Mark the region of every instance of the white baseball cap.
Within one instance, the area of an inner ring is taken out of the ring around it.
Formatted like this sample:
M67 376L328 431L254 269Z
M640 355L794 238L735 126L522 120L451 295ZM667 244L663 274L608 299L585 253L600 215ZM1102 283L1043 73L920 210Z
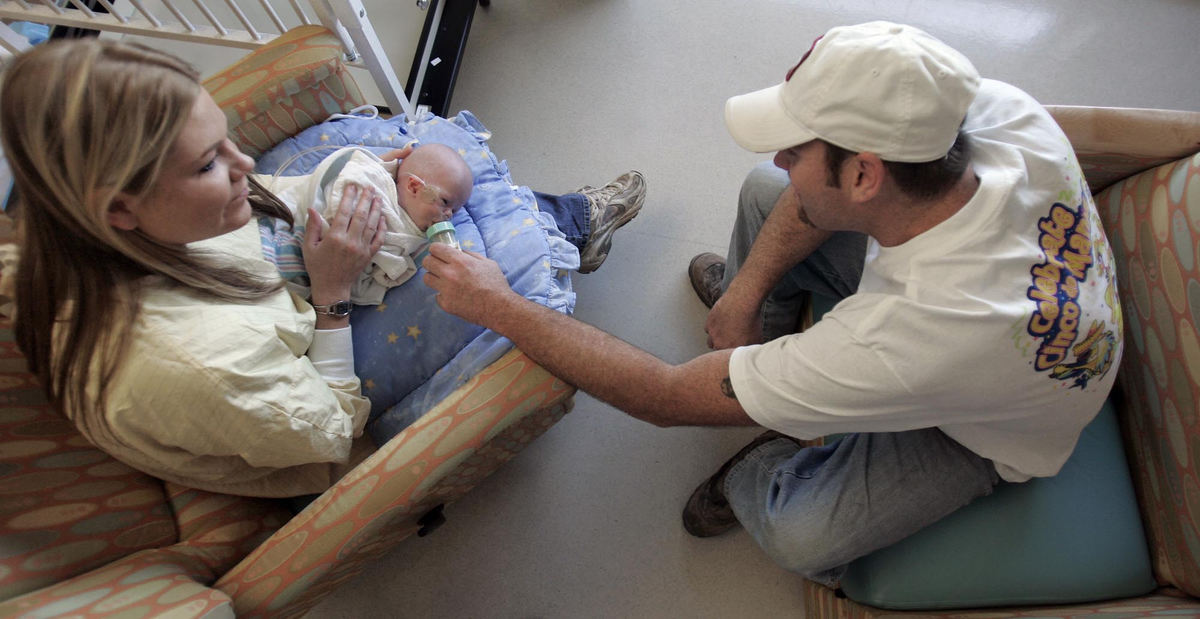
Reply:
M878 21L851 26L835 27L816 40L781 84L728 99L724 116L731 135L740 146L753 152L769 152L789 148L819 138L851 151L876 153L883 161L924 162L941 158L949 151L980 85L979 73L965 56L918 28L888 22Z

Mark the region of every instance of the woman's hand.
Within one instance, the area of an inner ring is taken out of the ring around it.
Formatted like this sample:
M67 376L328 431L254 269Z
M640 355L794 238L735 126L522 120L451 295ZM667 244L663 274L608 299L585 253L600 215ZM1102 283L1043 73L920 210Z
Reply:
M312 303L322 305L349 299L351 287L382 245L386 231L386 221L382 216L383 198L370 189L365 189L348 182L335 212L327 222L313 207L308 210L308 223L302 248L303 257L310 280Z

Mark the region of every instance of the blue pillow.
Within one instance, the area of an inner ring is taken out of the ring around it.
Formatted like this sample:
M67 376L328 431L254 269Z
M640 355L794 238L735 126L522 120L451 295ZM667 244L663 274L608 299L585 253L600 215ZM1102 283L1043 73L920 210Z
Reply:
M907 539L852 562L841 582L843 590L850 599L875 607L900 610L924 610L978 607L1075 603L1138 596L1156 588L1137 503L1113 406L1107 402L1095 420L1085 428L1074 452L1056 477L1034 479L1022 484L1001 483L992 495L983 497Z
M482 253L499 263L513 289L525 297L563 313L572 313L575 299L568 273L579 266L578 250L565 239L550 215L539 211L531 190L513 183L506 163L494 157L486 143L491 134L470 112L464 111L449 119L428 115L413 123L403 116L386 119L351 116L339 117L314 126L281 143L259 159L255 171L261 174L304 174L339 147L356 143L379 154L412 143L443 143L458 150L473 171L474 185L470 200L452 217L463 248ZM423 283L423 269L412 278L388 291L381 306L357 306L351 315L356 374L362 379L364 394L371 399L372 409L367 431L378 444L383 444L513 347L507 339L444 312L436 305L435 292Z

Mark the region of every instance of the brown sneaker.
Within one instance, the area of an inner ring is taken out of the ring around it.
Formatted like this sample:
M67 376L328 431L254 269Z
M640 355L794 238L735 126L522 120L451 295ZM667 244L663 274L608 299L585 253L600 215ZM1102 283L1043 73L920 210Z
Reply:
M586 196L591 206L590 219L590 234L587 242L580 252L580 273L588 273L597 269L605 260L609 251L613 232L633 219L639 212L645 199L646 187L644 176L636 170L631 170L600 188L585 186L576 191Z
M722 285L725 269L725 259L715 253L701 253L692 259L688 268L688 274L691 285L704 305L711 309L723 292Z
M683 526L688 533L697 537L712 537L732 529L738 522L723 492L723 486L727 475L732 466L744 459L757 447L776 439L786 439L801 444L798 440L773 430L768 430L754 439L720 467L717 472L697 487L689 498L682 513Z

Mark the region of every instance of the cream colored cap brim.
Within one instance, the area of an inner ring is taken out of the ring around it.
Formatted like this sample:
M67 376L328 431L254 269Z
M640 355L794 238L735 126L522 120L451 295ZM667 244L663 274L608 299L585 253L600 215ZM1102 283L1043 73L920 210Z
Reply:
M765 153L781 150L811 141L818 136L791 118L784 109L781 96L784 83L728 99L725 106L725 120L729 133L740 146L753 152Z

